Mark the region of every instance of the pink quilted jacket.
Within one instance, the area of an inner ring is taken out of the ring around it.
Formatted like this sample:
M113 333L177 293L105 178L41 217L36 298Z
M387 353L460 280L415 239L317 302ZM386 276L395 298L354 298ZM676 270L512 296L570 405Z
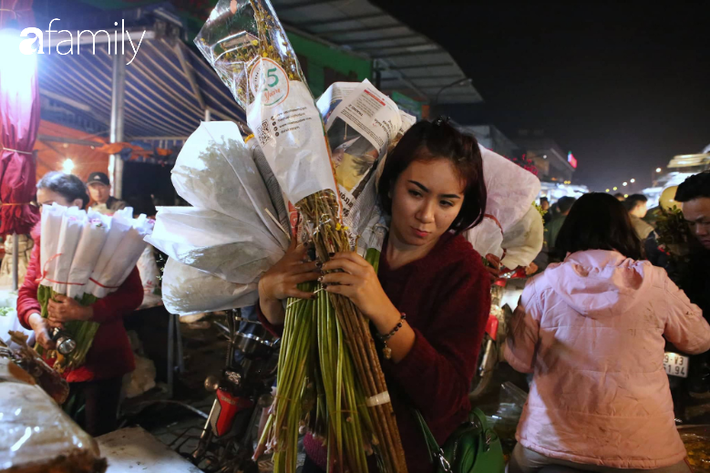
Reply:
M614 251L590 250L569 255L563 263L550 265L546 271L530 280L526 286L515 314L505 351L507 361L518 371L535 374L518 428L517 439L523 446L546 456L581 463L628 469L650 469L668 466L682 461L687 454L674 424L673 404L663 363L665 338L686 353L695 354L710 350L710 327L701 312L669 278L664 270L644 261L633 261Z

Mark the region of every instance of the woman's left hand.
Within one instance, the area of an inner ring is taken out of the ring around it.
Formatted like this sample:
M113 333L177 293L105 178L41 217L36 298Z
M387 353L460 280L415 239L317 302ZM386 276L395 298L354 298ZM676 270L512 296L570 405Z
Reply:
M387 321L379 319L387 318L391 313L397 314L397 318L399 313L389 299L381 285L374 269L366 260L354 252L342 252L336 254L322 266L322 270L329 273L323 275L320 280L328 292L342 295L349 298L363 313L367 317L376 324Z
M93 316L93 308L90 306L81 306L75 299L62 295L57 295L53 298L50 298L48 305L48 322L51 327L62 327L64 322L73 321L83 321L90 320Z

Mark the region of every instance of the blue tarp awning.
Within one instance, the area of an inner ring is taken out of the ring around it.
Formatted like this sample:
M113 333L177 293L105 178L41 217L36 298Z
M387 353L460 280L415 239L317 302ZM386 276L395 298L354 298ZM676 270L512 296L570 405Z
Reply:
M213 120L231 120L245 124L245 118L228 89L209 65L178 38L165 38L151 33L152 38L144 40L133 62L126 66L124 141L149 143L155 146L175 145L190 135L199 125L208 109ZM111 112L113 55L108 55L108 43L97 43L95 54L91 43L82 45L81 54L76 54L76 43L72 55L59 55L54 47L51 54L38 55L40 92L54 104L70 112L77 122L91 123L94 130L101 130L97 134L108 136ZM127 63L133 55L125 55ZM61 51L68 50L66 45Z

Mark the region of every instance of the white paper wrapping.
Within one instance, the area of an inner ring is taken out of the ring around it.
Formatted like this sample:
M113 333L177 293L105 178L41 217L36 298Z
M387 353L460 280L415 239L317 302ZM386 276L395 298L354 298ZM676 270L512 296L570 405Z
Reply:
M235 284L169 258L164 269L162 285L162 292L163 302L167 310L171 313L182 315L187 315L209 311L225 310L250 306L256 304L258 297L257 282L246 284Z
M119 242L103 270L92 275L92 279L87 287L87 291L100 299L113 292L126 280L135 267L146 246L145 239L152 231L153 222L144 215L140 215L137 219L133 219L129 224L128 228Z
M195 207L213 210L255 227L265 227L268 231L267 237L284 248L288 248L288 235L274 222L274 218L278 219L279 213L275 208L269 191L253 157L253 150L243 142L238 126L232 122L208 122L202 124L188 139L181 151L172 172L172 182L178 194Z
M70 270L83 228L87 221L86 212L76 207L70 207L64 213L62 220L62 225L59 234L57 248L57 256L54 262L54 270L52 274L52 289L59 294L66 294Z
M132 213L132 208L128 207L118 211L111 217L111 224L106 241L100 253L95 265L90 279L85 288L85 293L93 294L96 292L97 286L91 279L95 281L100 281L104 270L108 264L125 233L127 232L131 225Z
M149 243L183 264L189 265L235 283L246 284L252 283L284 256L286 250L280 245L275 243L263 226L253 226L215 211L186 207L160 207L158 213L155 228L152 235L147 239Z
M482 154L484 177L488 195L486 211L487 216L482 223L465 233L466 238L471 242L475 250L483 256L491 254L502 258L504 252L502 244L506 232L526 214L540 191L540 182L536 176L500 155L479 145Z
M289 80L284 70L276 62L264 57L254 66L249 80L250 86L254 90L255 100L249 106L247 112L247 122L254 133L283 191L291 202L297 203L307 196L322 190L330 189L337 194L337 188L331 167L329 150L327 146L321 118L306 84L300 81ZM278 77L279 85L271 86L259 77L271 72ZM275 103L270 99L273 88L281 86L282 99Z
M62 224L62 218L67 208L55 203L51 205L44 205L42 210L41 221L41 235L44 236L41 240L41 246L40 250L41 254L40 262L41 266L40 270L42 278L40 284L47 286L52 286L52 283L46 278L53 279L54 269L56 266L56 258L54 258L57 253L60 232Z
M506 232L501 246L506 250L501 262L504 267L511 269L528 266L535 259L542 249L544 237L544 226L542 217L536 207L530 206L528 212Z
M87 221L82 230L81 235L69 273L67 290L66 295L73 298L80 298L85 292L86 286L93 271L96 263L107 239L111 224L111 218L89 209L87 216Z

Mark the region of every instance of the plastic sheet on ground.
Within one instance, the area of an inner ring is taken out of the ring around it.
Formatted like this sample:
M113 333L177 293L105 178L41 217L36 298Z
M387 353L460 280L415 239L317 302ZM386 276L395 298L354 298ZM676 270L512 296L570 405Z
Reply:
M104 472L107 463L99 458L99 449L94 439L78 427L38 385L29 384L21 369L7 359L0 359L0 468L9 469L14 472L33 471L70 471L80 473Z

